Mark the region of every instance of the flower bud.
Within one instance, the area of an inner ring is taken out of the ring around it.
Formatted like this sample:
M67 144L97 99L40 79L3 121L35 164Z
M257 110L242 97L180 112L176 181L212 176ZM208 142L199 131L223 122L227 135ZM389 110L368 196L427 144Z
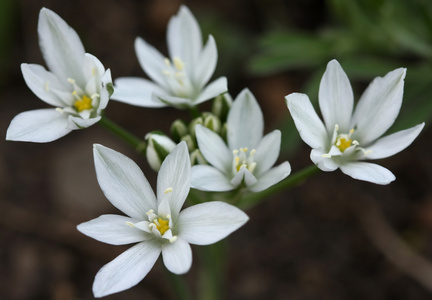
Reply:
M191 163L192 165L203 164L208 164L208 163L201 153L199 149L196 149L190 153L190 157Z
M191 136L195 139L195 126L199 124L202 125L204 124L204 121L202 116L201 116L192 120L189 124L189 132Z
M174 141L179 142L180 142L181 138L186 135L188 134L188 128L186 124L183 120L177 119L172 123L170 131L171 131L171 136L172 136Z
M186 135L181 138L181 141L185 141L187 145L189 152L191 152L197 148L197 146L194 138L190 135Z
M203 116L203 125L209 129L216 133L219 133L221 129L221 122L219 118L215 115L211 113L204 113Z
M147 140L146 157L148 162L150 166L153 170L158 171L163 161L170 152L175 148L176 144L168 137L164 134L159 132L150 132L145 137L146 142Z
M226 94L220 95L215 98L212 104L212 113L216 115L220 120L226 120L227 115L231 107L233 101L231 97L227 92Z

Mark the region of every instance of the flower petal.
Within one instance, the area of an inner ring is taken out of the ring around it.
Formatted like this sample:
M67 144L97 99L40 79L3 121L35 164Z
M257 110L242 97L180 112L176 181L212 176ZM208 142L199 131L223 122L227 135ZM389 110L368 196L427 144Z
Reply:
M168 200L173 220L175 222L178 216L179 212L185 201L190 189L191 181L191 164L187 146L185 142L180 142L164 160L159 171L157 181L157 200L159 205L164 200Z
M80 117L77 117L69 115L68 120L68 126L67 128L71 130L77 130L87 128L93 125L98 122L101 118L101 116L98 116L94 118L85 119Z
M366 145L372 142L386 132L394 122L400 110L402 103L404 80L406 72L405 68L400 68L386 74L383 78L379 77L375 78L365 91L359 101L353 116L353 128L357 128L354 138L358 140L362 145Z
M62 84L54 74L48 71L42 66L34 64L27 64L23 63L21 66L22 73L25 81L27 85L34 94L39 98L45 102L51 105L58 107L62 107L67 106L71 104L73 100L72 90L68 99L61 99L57 94L52 92L53 89L62 91L71 88Z
M200 28L194 16L186 6L182 5L179 10L178 14L172 17L168 23L167 34L167 41L169 53L171 58L178 57L185 63L186 68L194 67L200 54L202 46L202 36Z
M151 235L147 235L144 231L127 224L132 224L140 222L141 220L118 215L104 215L87 222L78 225L77 229L84 234L92 238L102 242L114 245L121 245L139 242L153 238Z
M249 189L253 192L258 192L264 190L286 178L291 172L291 167L290 165L287 161L269 170L263 174L262 174L257 178L258 180L256 184L252 185Z
M366 159L379 159L388 157L393 155L403 150L411 144L414 140L420 133L424 126L424 123L418 125L408 129L397 132L379 139L373 144L366 149L373 151L364 157Z
M84 57L85 51L81 41L75 30L70 27L64 20L51 10L44 8L42 8L39 15L38 30L40 47L44 58L50 70L61 80L66 80L69 78L73 78L80 87L85 85L83 72L81 68Z
M254 160L256 163L256 167L253 173L258 176L263 173L269 170L275 163L279 155L280 150L281 138L281 133L279 130L275 130L270 133L264 136L262 140L259 143L256 149L256 152L254 156Z
M165 86L165 80L163 72L167 67L164 61L165 57L157 50L152 46L147 43L141 38L135 38L135 49L137 57L141 67L150 78L161 86Z
M177 224L178 228L179 236L189 243L199 245L207 245L215 243L221 240L242 226L248 221L249 217L241 210L232 205L218 201L210 202L194 205L183 210L180 214L179 219Z
M319 90L319 105L327 130L329 133L333 132L334 127L337 123L342 132L347 132L352 128L349 128L353 109L353 93L351 85L346 74L340 65L337 60L333 60L328 63L327 68L321 80Z
M234 187L231 183L231 178L228 178L226 174L223 173L219 170L211 166L203 165L197 165L192 167L192 175L191 186L196 189L204 191L228 191L234 189Z
M129 289L137 284L146 276L153 266L160 255L161 249L158 244L150 242L142 242L125 251L113 260L101 268L96 275L93 287L93 292L95 297L101 297Z
M227 81L226 77L221 77L208 84L195 100L193 101L193 105L197 105L208 100L216 97L223 93L227 92L228 88L227 87Z
M32 142L42 143L54 141L68 134L71 130L67 128L68 124L67 114L63 114L54 109L40 109L23 112L14 117L10 124L8 130L7 128L6 140Z
M201 125L198 125L195 127L195 131L198 144L201 153L208 162L216 168L225 173L229 172L232 164L233 156L232 152L228 149L225 143L219 135L207 128Z
M214 72L217 63L217 59L218 55L215 41L212 35L210 35L206 44L200 53L199 57L197 59L194 63L195 67L194 70L193 79L199 89L202 89L209 80Z
M182 238L178 237L177 240L172 243L167 243L163 245L162 250L163 261L167 269L173 273L178 274L182 274L186 273L190 269L192 262L192 253L190 245Z
M244 166L242 166L235 176L231 179L231 184L235 187L236 187L243 183L246 184L247 187L251 187L252 186L257 182L257 178Z
M264 123L262 112L253 94L246 87L236 98L232 105L227 118L227 137L229 148L232 150L243 147L252 148L250 149L256 148L263 135Z
M293 93L285 97L287 105L299 133L304 142L308 144L312 148L326 148L329 141L328 133L323 123L315 111L307 95L299 93Z
M342 172L351 177L355 179L366 181L378 184L385 185L395 180L395 177L392 172L385 168L376 164L364 162L349 162L351 163L346 163L339 166Z
M328 153L324 152L321 148L317 149L312 149L310 156L311 160L317 165L317 167L323 171L328 172L334 171L339 168L339 165L332 159L333 158L323 157L323 155Z
M161 88L152 82L148 80L142 78L134 77L122 77L115 80L115 88L113 93L112 98L116 100L128 104L143 107L163 107L167 105L161 101L154 101L152 94L155 92L161 94L165 93Z
M150 185L139 167L130 159L124 155L118 152L101 145L94 144L94 156L97 179L102 190L109 201L116 207L129 216L143 220L150 209L156 209L156 201L154 193Z

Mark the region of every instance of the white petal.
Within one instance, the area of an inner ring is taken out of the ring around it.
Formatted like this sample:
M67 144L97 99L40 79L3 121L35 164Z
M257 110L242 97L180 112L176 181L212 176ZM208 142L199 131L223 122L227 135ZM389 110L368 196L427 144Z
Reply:
M263 173L269 170L275 163L279 155L280 150L281 138L281 133L279 130L275 130L270 133L264 136L256 149L256 152L254 156L254 160L256 163L256 167L253 173L258 176Z
M146 235L142 230L132 227L131 225L142 220L140 220L118 215L102 215L102 216L87 222L78 225L77 229L84 234L92 238L102 242L114 245L121 245L139 242L149 239L150 235Z
M241 93L236 98L232 105L227 118L227 137L229 148L232 150L242 147L246 147L251 149L256 148L263 135L264 123L262 112L253 94L247 89L243 89Z
M403 130L384 137L378 140L372 145L366 148L367 150L371 150L372 152L366 155L364 159L379 159L391 156L403 150L411 144L414 140L420 133L424 126L424 123L422 123L409 129Z
M54 109L40 109L36 110L28 111L19 114L12 120L7 131L6 140L32 142L42 143L54 141L68 134L71 130L67 128L68 124L67 114L63 114Z
M197 105L203 102L216 97L223 93L227 92L228 88L227 87L227 81L226 77L221 77L208 84L195 100L193 102L194 105Z
M311 160L317 165L317 167L323 171L328 172L334 171L339 168L339 165L331 158L323 157L323 155L328 153L322 151L321 147L318 149L312 149L310 156Z
M158 204L167 199L170 207L174 223L175 222L179 212L185 201L190 189L191 179L191 164L187 146L185 142L180 142L164 160L159 171L157 181L157 198Z
M52 73L48 71L42 66L34 64L26 64L21 64L21 68L25 82L32 92L39 98L45 102L51 105L58 107L62 107L70 105L73 97L71 91L70 95L67 99L63 99L59 98L57 94L52 91L55 90L66 91L69 87L60 82L56 76Z
M217 169L211 166L203 165L197 165L192 167L192 177L191 186L196 189L206 191L228 191L234 189L234 187L231 183L231 178L228 178L226 174L223 173Z
M260 175L257 179L258 179L257 183L253 185L249 188L252 192L258 192L264 190L286 178L291 172L291 167L290 165L287 161L269 170L265 173Z
M401 108L403 94L404 80L407 69L401 68L390 72L382 78L380 77L375 78L365 91L359 101L353 117L353 128L357 127L357 130L353 138L357 139L360 143L366 145L373 141L385 133L394 122Z
M395 180L395 177L392 172L385 168L376 164L364 162L349 162L351 163L346 163L340 166L341 171L347 175L355 179L366 181L378 184L385 185Z
M44 58L50 70L61 80L66 80L69 78L73 78L80 87L85 85L82 69L82 62L85 53L84 48L80 39L76 32L61 18L57 14L46 8L42 8L39 15L38 31L39 35L39 43Z
M94 156L97 178L100 186L105 195L112 204L129 216L143 220L146 216L146 212L156 208L156 201L154 193L150 185L139 167L130 159L124 155L118 152L101 145L94 144Z
M201 153L208 162L216 168L224 173L228 173L231 168L233 158L233 154L227 147L227 146L220 136L209 129L201 125L197 125L195 129L198 145Z
M110 68L105 71L101 77L101 90L99 91L100 97L99 105L98 107L98 111L105 109L111 96L110 93L112 93L112 81ZM110 84L110 88L111 90L110 92L108 87Z
M162 89L152 82L148 80L142 78L134 77L123 77L115 80L115 88L113 93L112 98L118 101L126 103L132 105L144 107L163 107L167 105L161 101L154 101L152 95L154 92L162 94L166 93Z
M132 247L124 252L112 261L101 268L96 275L93 287L93 292L95 297L102 297L128 289L139 283L148 273L154 265L160 254L161 250L160 246L155 243L149 242L142 242Z
M347 132L352 128L349 128L353 109L353 93L351 85L347 76L340 65L336 60L333 60L328 63L327 68L322 78L319 89L319 103L322 115L328 132L333 132L333 129L336 123L342 132Z
M167 243L163 245L162 250L163 261L167 269L173 273L178 274L183 274L189 271L192 263L192 253L190 245L182 238L178 237L176 241L172 243Z
M186 6L182 5L179 10L178 14L172 17L168 23L167 34L167 41L169 53L171 58L178 57L185 63L185 67L189 69L195 67L202 47L202 37L200 28L194 16Z
M163 72L167 67L164 62L165 57L157 50L152 46L147 43L141 38L137 37L135 41L135 49L137 57L141 67L152 80L156 82L161 86L165 86L165 80Z
M179 236L189 243L199 245L207 245L215 243L221 240L246 223L249 219L247 215L241 210L232 205L223 202L215 201L199 204L186 208L180 213L179 220L177 224L178 228Z
M103 65L98 58L91 54L87 53L86 52L83 60L83 64L82 68L84 76L87 81L91 78L97 78L99 82L101 76L105 73L105 69Z
M205 46L202 50L199 57L196 62L196 66L194 70L195 72L193 78L200 90L209 80L214 72L216 66L217 60L217 51L216 44L214 38L210 35L207 42Z
M250 187L254 185L257 181L256 177L244 166L242 166L235 176L231 179L231 184L236 187L243 183L247 185L246 186Z
M94 118L84 119L84 118L72 116L70 115L68 118L68 126L67 128L71 130L75 130L87 128L93 125L98 122L101 118L101 116L98 116Z
M285 97L288 108L301 137L305 143L306 143L312 148L325 148L329 142L328 134L324 125L314 109L307 95L299 93L293 93Z

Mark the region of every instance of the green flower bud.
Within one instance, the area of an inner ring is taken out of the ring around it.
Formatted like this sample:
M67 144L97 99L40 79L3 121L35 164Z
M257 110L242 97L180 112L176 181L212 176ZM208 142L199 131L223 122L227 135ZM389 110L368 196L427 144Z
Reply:
M158 171L163 161L170 152L175 148L176 144L168 137L164 134L159 132L150 132L145 137L146 142L147 140L146 157L148 162L150 166L153 170Z
M204 123L203 117L199 117L194 119L189 123L189 132L191 136L195 139L195 127L198 123L199 124L203 125Z
M200 164L205 164L207 165L208 163L201 153L199 149L196 149L190 153L191 164L193 165Z
M177 119L172 124L170 129L171 133L171 137L172 136L174 141L179 142L180 142L181 138L186 135L188 134L188 128L186 124L183 120Z
M211 130L216 133L219 133L221 129L221 122L219 118L215 115L211 113L204 113L203 116L204 120L203 125Z
M190 153L197 148L197 146L194 138L190 135L186 135L181 138L181 141L185 141L188 147L188 149Z
M228 113L231 107L233 101L231 97L228 93L225 93L225 94L217 96L214 100L212 104L212 113L216 115L220 120L225 121Z

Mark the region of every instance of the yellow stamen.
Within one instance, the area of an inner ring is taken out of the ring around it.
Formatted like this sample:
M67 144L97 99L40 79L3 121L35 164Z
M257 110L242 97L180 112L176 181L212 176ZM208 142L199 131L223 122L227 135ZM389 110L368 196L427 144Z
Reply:
M84 95L81 99L77 100L74 104L75 107L78 112L83 112L81 111L87 110L92 108L92 99L90 98L86 95Z
M159 217L156 224L156 227L161 234L162 236L167 230L171 229L169 227L169 221L167 220L165 220Z
M132 228L136 227L135 226L134 224L128 221L127 220L126 225L127 225L131 227Z
M173 191L174 190L170 187L168 188L164 191L165 194Z
M350 139L347 140L346 138L338 138L337 143L336 141L336 146L343 152L348 148L351 146L352 140Z

